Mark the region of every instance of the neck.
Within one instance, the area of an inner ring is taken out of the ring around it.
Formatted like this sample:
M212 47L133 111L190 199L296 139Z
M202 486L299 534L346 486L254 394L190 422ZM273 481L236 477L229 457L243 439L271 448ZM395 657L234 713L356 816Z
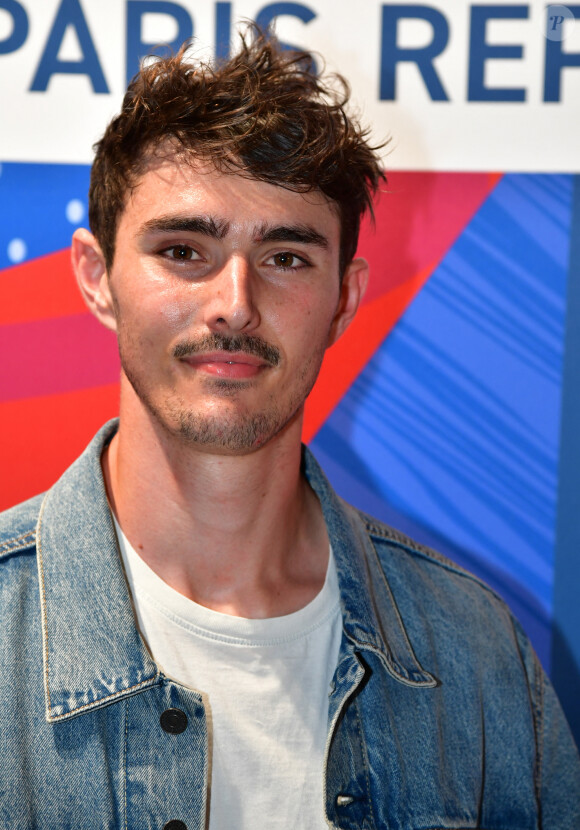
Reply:
M301 413L261 449L242 455L211 454L168 434L146 410L141 409L138 417L125 417L121 406L120 428L103 456L103 469L110 501L124 533L141 558L171 587L198 603L222 612L248 617L282 616L305 606L321 588L326 571L329 545L318 500L301 474Z

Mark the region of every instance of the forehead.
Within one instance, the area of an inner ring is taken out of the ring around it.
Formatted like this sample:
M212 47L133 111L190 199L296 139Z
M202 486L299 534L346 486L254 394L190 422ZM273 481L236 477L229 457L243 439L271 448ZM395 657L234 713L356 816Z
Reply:
M221 172L210 162L192 160L176 153L153 156L144 162L140 175L128 194L124 210L119 220L119 229L134 231L159 216L182 215L201 215L215 218L230 228L232 233L248 233L253 228L267 224L308 224L327 238L331 247L339 246L340 228L337 206L319 191L297 192L235 172Z

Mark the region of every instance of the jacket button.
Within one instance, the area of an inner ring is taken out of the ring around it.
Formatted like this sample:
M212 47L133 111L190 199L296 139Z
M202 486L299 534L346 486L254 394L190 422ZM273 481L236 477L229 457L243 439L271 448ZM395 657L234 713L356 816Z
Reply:
M187 830L187 825L180 820L171 820L164 825L163 830Z
M186 715L182 710L175 708L171 708L164 711L160 717L160 724L164 731L171 734L181 734L187 727L188 720ZM182 822L172 822L169 830L183 830L185 827ZM165 825L165 830L170 826Z
M353 796L343 794L339 794L336 799L336 803L338 807L345 807L350 805L354 800Z

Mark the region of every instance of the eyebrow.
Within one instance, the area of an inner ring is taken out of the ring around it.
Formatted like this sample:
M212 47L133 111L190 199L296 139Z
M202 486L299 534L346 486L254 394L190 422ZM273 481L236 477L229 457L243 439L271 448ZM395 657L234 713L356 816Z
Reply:
M313 245L323 248L328 248L329 242L327 238L315 230L311 226L303 224L271 226L264 224L257 231L254 238L258 242L292 242Z
M230 224L224 220L216 219L212 217L196 216L167 216L149 220L143 224L141 230L142 234L151 233L184 232L195 233L219 240L223 239L227 234L229 230Z

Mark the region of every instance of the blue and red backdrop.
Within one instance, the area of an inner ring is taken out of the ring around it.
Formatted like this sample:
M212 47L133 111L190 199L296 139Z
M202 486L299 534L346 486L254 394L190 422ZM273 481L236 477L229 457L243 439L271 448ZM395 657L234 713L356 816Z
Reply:
M580 123L580 6L499 3L471 5L463 0L427 5L372 2L353 21L351 8L341 2L292 3L166 2L151 0L0 0L0 99L6 123L0 138L0 508L5 508L49 487L118 407L119 362L114 338L85 310L70 269L68 247L73 229L86 223L91 144L119 105L124 84L142 57L163 40L174 46L195 33L218 56L226 55L237 18L250 17L265 25L275 20L281 39L321 52L352 80L357 103L379 139L390 133L392 150L385 158L389 183L376 204L376 225L364 224L359 250L371 264L371 284L355 323L328 353L319 380L307 403L304 435L338 491L351 502L444 553L483 578L505 598L524 625L557 688L576 736L580 741L580 430L580 186L576 137Z

